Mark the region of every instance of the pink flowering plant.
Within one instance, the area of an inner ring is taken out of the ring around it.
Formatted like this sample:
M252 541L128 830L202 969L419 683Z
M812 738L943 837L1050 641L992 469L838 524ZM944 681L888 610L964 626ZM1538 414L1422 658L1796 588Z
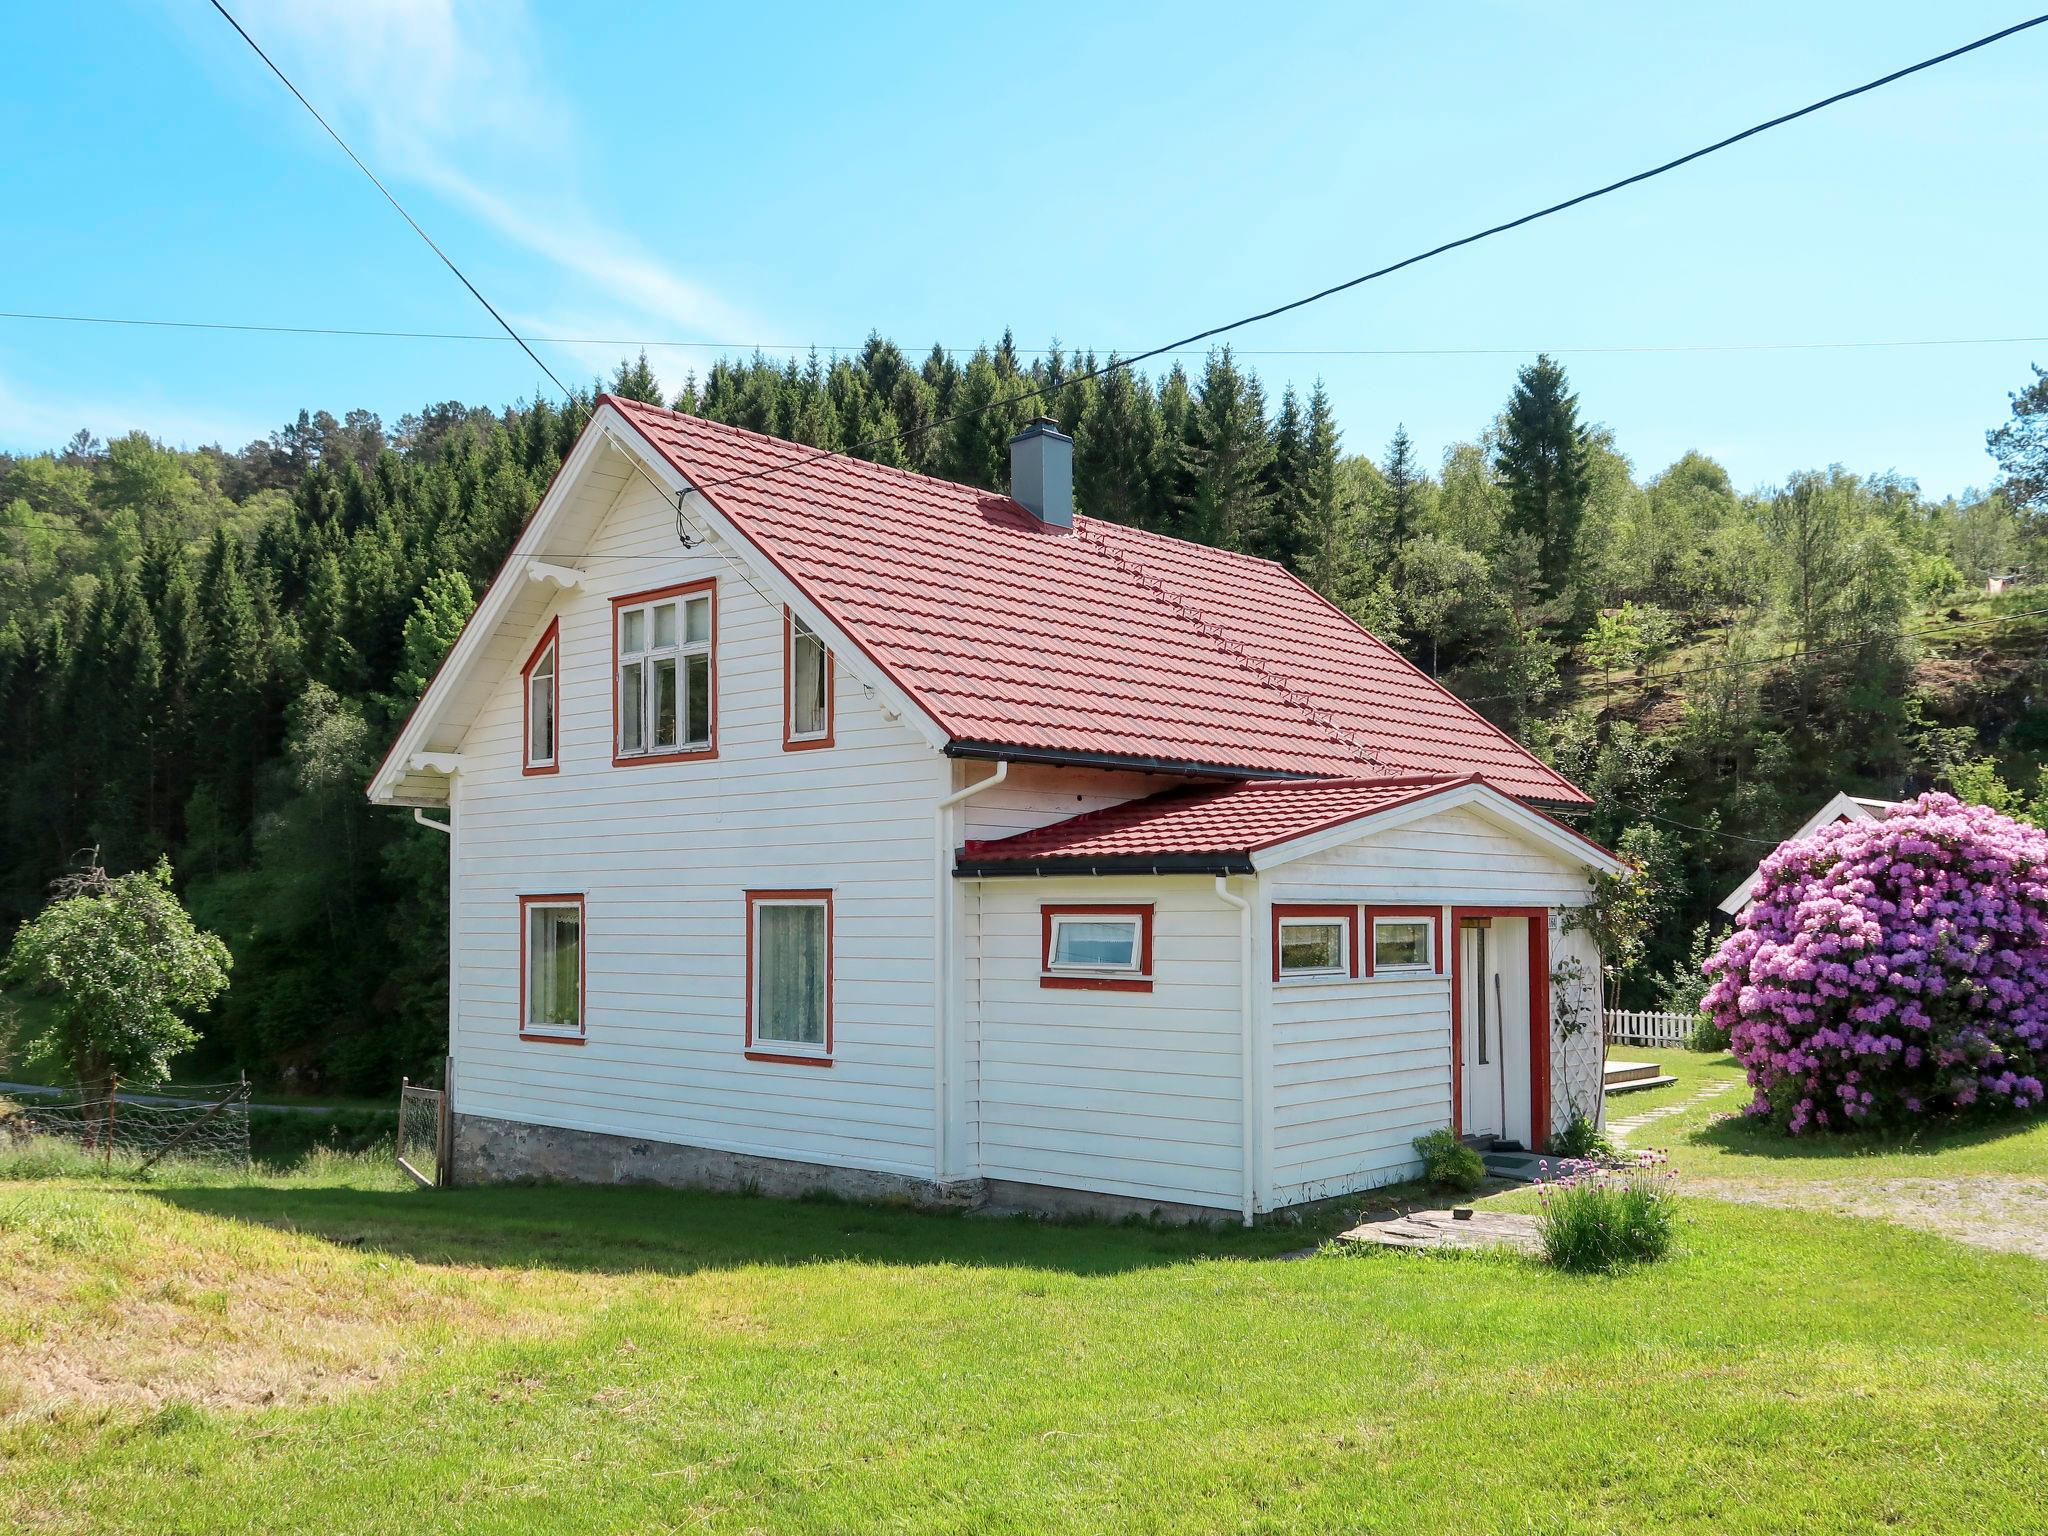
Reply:
M2048 832L1945 794L1929 793L1874 822L1839 823L1783 845L1763 862L1755 900L1704 968L1711 981L1701 1007L1723 1028L1756 1093L1749 1111L1797 1135L1811 1130L1894 1125L1978 1108L2040 1112L2048 1063Z
M1561 1160L1554 1170L1548 1160L1540 1164L1537 1188L1539 1203L1538 1228L1545 1258L1555 1267L1576 1272L1610 1272L1632 1264L1655 1261L1669 1252L1675 1240L1677 1175L1663 1150L1647 1150L1629 1154L1615 1153L1596 1161Z

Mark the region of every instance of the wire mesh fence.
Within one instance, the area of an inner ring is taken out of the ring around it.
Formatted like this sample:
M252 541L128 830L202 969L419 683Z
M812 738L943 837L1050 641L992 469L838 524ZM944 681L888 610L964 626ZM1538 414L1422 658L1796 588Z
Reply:
M448 1142L449 1131L446 1096L441 1090L424 1087L402 1078L397 1133L397 1160L401 1169L425 1187L439 1187L449 1183Z
M48 1097L19 1096L0 1101L0 1150L20 1152L54 1144L98 1159L110 1167L125 1167L141 1173L168 1159L246 1168L250 1160L249 1084L243 1079L231 1082L182 1086L177 1095L123 1091L117 1081L82 1089L61 1090Z

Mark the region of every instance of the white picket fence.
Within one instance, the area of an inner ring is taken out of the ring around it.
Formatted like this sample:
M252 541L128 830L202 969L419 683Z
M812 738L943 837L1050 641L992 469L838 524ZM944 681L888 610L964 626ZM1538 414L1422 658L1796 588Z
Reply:
M1604 1017L1606 1037L1609 1043L1652 1047L1663 1046L1686 1047L1698 1018L1693 1014L1664 1011L1605 1010Z

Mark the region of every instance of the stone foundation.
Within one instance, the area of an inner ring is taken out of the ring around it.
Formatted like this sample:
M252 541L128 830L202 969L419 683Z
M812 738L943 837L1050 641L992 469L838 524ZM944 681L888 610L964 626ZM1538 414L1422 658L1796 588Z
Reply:
M1236 1212L1005 1180L970 1179L942 1185L929 1179L457 1113L453 1117L453 1177L459 1187L526 1180L546 1183L653 1185L792 1198L822 1192L857 1201L907 1203L930 1209L984 1209L993 1214L1028 1213L1058 1218L1120 1220L1132 1215L1176 1223L1235 1221Z

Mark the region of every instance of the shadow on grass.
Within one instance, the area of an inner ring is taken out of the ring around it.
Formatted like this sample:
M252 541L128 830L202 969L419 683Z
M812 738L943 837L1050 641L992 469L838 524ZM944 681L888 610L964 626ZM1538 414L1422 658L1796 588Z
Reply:
M1861 1131L1819 1132L1793 1137L1769 1122L1740 1117L1711 1121L1685 1138L1694 1144L1713 1147L1725 1154L1780 1163L1851 1164L1864 1159L1891 1156L1930 1159L1979 1146L1994 1144L2041 1127L2040 1119L2025 1117L1990 1117L1932 1123L1907 1132Z
M921 1211L814 1198L793 1200L641 1187L502 1186L444 1191L234 1186L142 1188L142 1192L194 1213L262 1225L433 1265L538 1267L611 1273L686 1274L715 1269L844 1261L885 1265L1046 1269L1081 1275L1105 1275L1224 1257L1261 1258L1314 1243L1321 1234L1315 1226L1184 1228L1150 1224L1090 1225Z

